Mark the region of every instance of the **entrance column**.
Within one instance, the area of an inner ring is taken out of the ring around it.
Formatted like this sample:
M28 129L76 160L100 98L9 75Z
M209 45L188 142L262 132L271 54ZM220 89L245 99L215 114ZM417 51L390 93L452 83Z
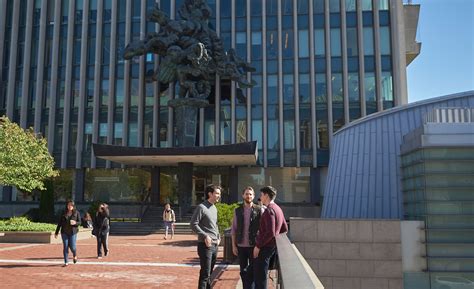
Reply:
M152 168L151 169L151 192L150 196L151 202L153 206L159 206L160 204L160 167L154 167Z
M180 219L187 213L191 206L192 200L192 189L193 182L192 184L193 168L193 163L189 162L179 162L178 165L178 196L180 211Z

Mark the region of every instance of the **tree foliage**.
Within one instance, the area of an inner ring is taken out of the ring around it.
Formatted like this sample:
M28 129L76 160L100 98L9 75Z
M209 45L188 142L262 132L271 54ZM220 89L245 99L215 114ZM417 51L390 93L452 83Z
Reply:
M49 153L46 140L39 135L35 134L32 129L23 130L16 123L12 123L7 117L0 117L0 184L6 186L15 186L21 190L30 191L34 189L45 190L44 180L59 175L58 171L54 170L54 159Z
M221 233L222 235L224 230L230 228L232 224L233 214L234 216L234 211L239 205L239 203L226 204L224 203L218 203L216 204L218 216L218 225L220 233Z

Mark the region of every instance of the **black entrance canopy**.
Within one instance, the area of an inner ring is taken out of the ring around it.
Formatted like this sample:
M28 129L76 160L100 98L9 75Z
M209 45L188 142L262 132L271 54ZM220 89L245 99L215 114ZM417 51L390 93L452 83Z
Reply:
M256 164L258 154L256 141L251 142L214 146L192 147L151 148L147 147L131 147L97 144L93 144L93 150L96 157L107 160L127 165L154 166L176 166L180 163L185 162L192 163L198 166L243 166Z

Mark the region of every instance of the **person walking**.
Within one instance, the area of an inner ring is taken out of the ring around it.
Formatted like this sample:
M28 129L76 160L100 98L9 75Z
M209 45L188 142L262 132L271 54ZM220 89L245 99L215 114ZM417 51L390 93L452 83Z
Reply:
M259 228L261 213L261 207L253 203L255 195L254 189L251 187L246 187L242 193L242 197L243 201L241 205L235 209L233 218L231 231L232 241L232 250L234 255L238 256L240 268L240 274L242 281L243 289L250 289L254 288L253 259L253 249L255 245L255 239Z
M93 228L93 223L91 215L90 215L87 211L82 219L82 227L85 228Z
M100 259L102 258L102 246L104 251L104 255L106 256L109 254L108 243L108 239L110 228L110 222L109 209L107 204L101 203L99 206L94 219L93 228L93 233L97 239L97 258Z
M171 239L173 239L174 235L174 225L176 221L174 210L172 210L169 203L167 203L166 205L165 203L165 208L163 212L163 220L165 228L165 234L164 239L166 240L168 236L168 231L170 228L171 232Z
M220 236L217 223L217 209L215 205L220 199L222 187L216 185L210 185L205 188L206 200L196 207L190 222L191 229L198 234L198 242L197 249L200 260L200 270L198 286L199 289L211 289L211 275L216 261L218 248L220 241Z
M60 231L63 245L64 266L68 266L68 254L70 249L73 255L73 262L77 264L77 257L76 242L77 238L78 228L81 222L81 218L79 213L76 209L75 205L73 201L67 201L64 212L61 215L58 222L55 233L55 239L58 235Z
M256 239L256 244L253 251L254 263L254 267L255 289L266 289L268 281L268 270L271 259L276 252L276 242L275 237L280 234L287 232L288 228L283 212L279 206L274 202L277 193L276 189L270 186L266 186L261 189L261 194L260 198L263 204L267 207L261 217L258 233Z

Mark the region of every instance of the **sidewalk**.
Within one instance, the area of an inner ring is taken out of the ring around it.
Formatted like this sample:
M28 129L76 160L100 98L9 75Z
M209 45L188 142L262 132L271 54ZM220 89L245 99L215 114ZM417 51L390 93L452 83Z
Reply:
M110 254L102 259L97 259L95 238L84 240L79 240L77 246L79 260L77 264L72 264L72 256L70 252L70 263L69 267L63 267L62 252L62 244L0 244L0 272L2 288L139 288L197 288L199 269L199 261L196 250L196 237L192 235L176 235L173 240L163 240L163 235L150 235L146 236L111 236L109 240ZM213 288L236 288L240 278L238 266L221 264L222 256L222 246L218 256L217 265L215 269Z

